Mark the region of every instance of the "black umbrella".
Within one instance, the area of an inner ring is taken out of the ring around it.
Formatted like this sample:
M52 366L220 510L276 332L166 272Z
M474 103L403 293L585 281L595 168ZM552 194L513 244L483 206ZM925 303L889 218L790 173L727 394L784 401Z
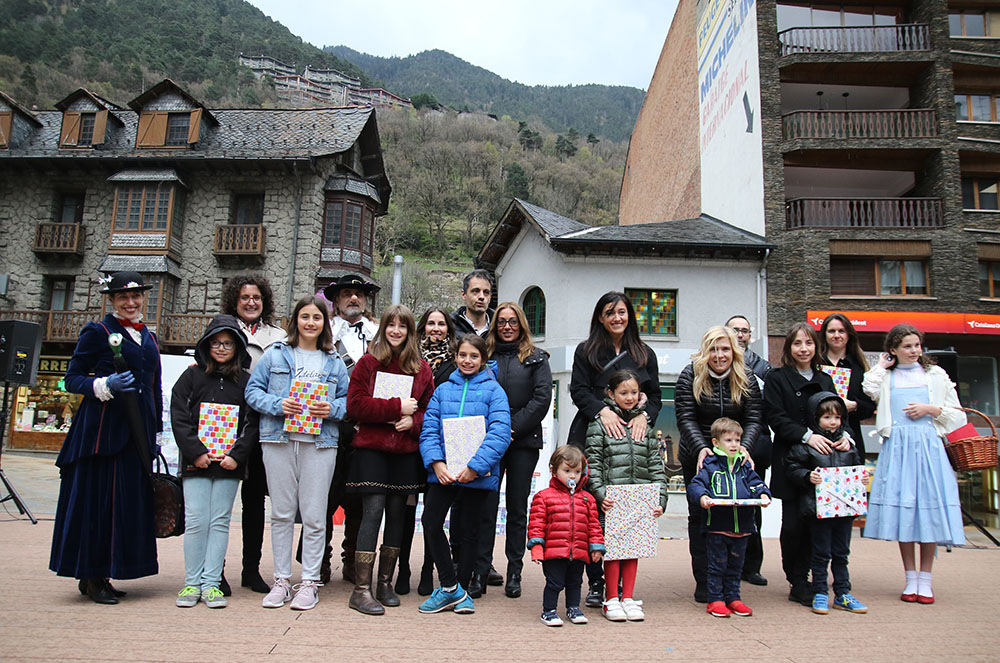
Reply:
M130 388L122 391L118 395L125 407L127 422L143 468L147 475L152 475L152 459L147 432L140 413L141 412L136 391ZM117 333L109 334L108 342L114 355L113 360L115 371L120 373L130 370L125 359L121 353L122 335Z

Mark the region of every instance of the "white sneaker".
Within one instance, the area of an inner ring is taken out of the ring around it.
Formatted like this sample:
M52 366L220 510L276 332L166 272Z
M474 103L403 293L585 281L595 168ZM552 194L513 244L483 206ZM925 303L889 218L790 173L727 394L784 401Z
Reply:
M318 603L318 594L317 590L319 583L313 580L304 580L294 587L296 593L291 602L290 608L294 610L309 610L315 607Z
M275 577L273 586L270 591L262 600L262 606L266 608L280 608L286 603L291 600L291 587L287 579L283 578Z
M641 606L641 601L636 601L630 598L627 598L621 601L623 611L627 620L630 621L644 621L644 613Z
M619 622L626 621L627 617L625 612L619 599L615 598L604 601L602 610L604 617L610 621Z

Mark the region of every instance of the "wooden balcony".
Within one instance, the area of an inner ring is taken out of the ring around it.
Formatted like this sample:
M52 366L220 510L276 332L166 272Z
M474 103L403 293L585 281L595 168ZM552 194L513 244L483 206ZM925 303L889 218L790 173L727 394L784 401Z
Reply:
M811 228L935 228L944 226L941 198L797 198L786 201L786 229Z
M42 254L64 254L83 255L84 243L84 235L82 223L39 223L36 229L35 240L32 248L35 253Z
M882 26L865 26L797 27L788 29L778 33L781 56L806 53L855 53L878 52L913 52L930 50L930 39L928 24L899 24Z
M169 314L163 316L163 320L157 330L158 337L162 345L194 347L205 331L214 314Z
M228 224L217 226L213 253L218 257L249 257L263 259L265 252L265 241L266 233L263 224Z
M41 326L43 340L53 342L76 342L80 331L87 322L99 320L102 316L99 311L25 310L0 310L0 320L18 320L37 323Z
M925 138L937 136L936 115L934 109L904 109L900 110L834 111L796 111L782 116L783 139L816 138L849 139L856 138Z

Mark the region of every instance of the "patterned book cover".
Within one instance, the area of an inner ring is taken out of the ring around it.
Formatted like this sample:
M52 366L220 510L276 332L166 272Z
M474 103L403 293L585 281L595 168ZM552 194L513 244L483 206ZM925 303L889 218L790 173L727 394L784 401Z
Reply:
M461 471L478 450L486 436L485 418L481 416L466 416L468 417L447 418L442 420L446 462L448 471L454 475Z
M409 375L397 374L380 371L377 372L373 391L373 397L383 399L399 398L401 400L410 398L412 390L413 376Z
M867 491L867 479L864 465L827 468L818 468L822 482L816 486L817 510L817 518L832 518L850 516L861 516L867 513L868 500Z
M832 377L835 386L836 392L841 398L846 400L851 376L851 369L846 367L837 367L829 365L821 365L821 370Z
M302 406L301 413L285 417L284 432L318 435L321 431L322 422L320 418L311 416L308 412L308 403L327 399L328 387L327 383L319 383L296 379L292 384L289 397L299 402Z
M634 484L610 485L606 487L606 497L614 499L614 506L605 512L605 542L606 550L604 558L609 560L632 559L656 556L659 533L657 520L653 515L653 511L659 504L660 483Z
M208 450L209 457L213 459L220 459L230 451L236 439L238 430L239 405L208 403L203 402L200 406L198 426L198 437Z

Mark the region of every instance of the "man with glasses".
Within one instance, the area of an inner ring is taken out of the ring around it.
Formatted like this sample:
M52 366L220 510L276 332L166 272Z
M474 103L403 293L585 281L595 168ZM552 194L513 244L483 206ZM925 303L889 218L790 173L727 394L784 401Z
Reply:
M258 274L242 274L230 278L225 284L222 294L222 312L236 317L240 328L247 338L252 370L268 346L286 338L285 331L273 323L274 309L273 292L266 278ZM256 445L251 451L247 464L247 474L241 487L243 554L241 585L259 593L268 593L271 587L262 579L259 571L265 520L265 497L267 490L266 477L260 445ZM228 596L228 585L223 575L223 582L220 588Z
M755 353L749 346L752 339L752 330L748 319L741 315L733 315L725 324L735 333L738 343L744 352L744 363L755 375L762 394L767 375L774 369L769 362ZM761 521L761 510L758 506L755 510L755 519L758 532L750 536L745 555L742 579L754 585L767 585L767 579L760 574L763 558L763 549L760 531ZM764 421L765 425L753 448L751 455L758 476L764 477L770 464L772 444L770 432Z

